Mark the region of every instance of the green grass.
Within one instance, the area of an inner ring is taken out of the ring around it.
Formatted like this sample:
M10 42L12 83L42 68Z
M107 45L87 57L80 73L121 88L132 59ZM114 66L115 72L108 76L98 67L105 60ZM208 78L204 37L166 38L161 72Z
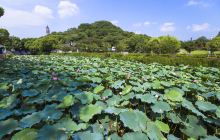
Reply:
M208 51L204 50L195 50L197 51L192 51L191 54L194 55L208 55Z
M220 51L215 51L217 52L213 52L215 53L213 54L220 55Z

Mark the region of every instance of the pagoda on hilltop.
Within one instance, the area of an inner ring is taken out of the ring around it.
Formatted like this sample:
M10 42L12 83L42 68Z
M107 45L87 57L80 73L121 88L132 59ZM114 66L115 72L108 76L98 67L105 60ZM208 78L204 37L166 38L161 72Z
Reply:
M50 29L48 25L46 27L46 34L49 35L50 33Z

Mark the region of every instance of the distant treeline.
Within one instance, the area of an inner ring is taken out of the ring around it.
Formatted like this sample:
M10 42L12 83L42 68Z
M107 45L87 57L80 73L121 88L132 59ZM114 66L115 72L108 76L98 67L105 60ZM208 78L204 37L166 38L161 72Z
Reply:
M163 36L156 38L141 34L137 34L130 32L124 31L120 28L107 21L98 21L91 24L82 24L77 28L71 28L64 32L52 32L51 34L38 38L27 38L21 39L17 37L10 36L9 32L5 29L0 29L0 44L6 46L7 50L13 49L17 51L26 50L24 51L29 51L33 54L49 53L54 50L61 50L65 52L71 51L90 52L105 52L112 51L112 47L118 52L144 53L167 54L174 54L178 52L181 48L186 50L189 53L194 50L208 50L212 53L220 49L220 33L214 39L210 40L205 37L199 37L197 40L181 41L176 38L172 36Z

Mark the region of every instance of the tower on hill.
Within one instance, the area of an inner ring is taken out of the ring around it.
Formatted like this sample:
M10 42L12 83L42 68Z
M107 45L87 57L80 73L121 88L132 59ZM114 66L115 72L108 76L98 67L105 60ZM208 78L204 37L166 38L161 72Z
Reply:
M48 25L46 27L46 34L49 35L50 33L50 29Z

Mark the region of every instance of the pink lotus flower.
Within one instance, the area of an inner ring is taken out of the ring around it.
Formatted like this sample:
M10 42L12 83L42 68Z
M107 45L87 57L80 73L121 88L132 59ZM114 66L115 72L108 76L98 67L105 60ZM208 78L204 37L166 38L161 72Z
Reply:
M55 76L53 77L52 78L53 81L57 81L58 79L59 78Z

